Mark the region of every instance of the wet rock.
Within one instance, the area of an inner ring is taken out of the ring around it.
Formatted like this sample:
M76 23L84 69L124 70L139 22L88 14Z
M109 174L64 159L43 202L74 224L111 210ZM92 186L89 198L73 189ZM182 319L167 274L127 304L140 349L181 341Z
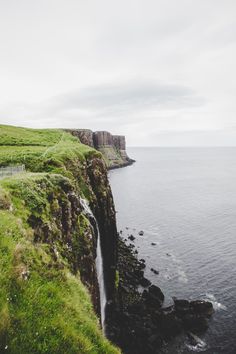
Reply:
M151 285L148 290L150 294L156 297L162 302L164 301L164 295L160 288L154 285Z
M146 278L144 277L140 279L140 285L143 287L147 287L151 285L151 282Z
M145 269L146 267L145 263L140 263L139 266L141 269Z
M143 263L147 262L145 260L141 258L139 261Z
M174 299L174 306L177 313L182 314L188 313L190 310L190 305L189 301L182 299L178 299L174 298L173 301Z
M144 272L142 270L136 269L133 271L134 276L139 278L143 278L144 276Z
M132 235L128 236L128 238L129 240L134 241L135 239L136 238Z
M120 285L119 288L120 291L127 293L129 293L130 289L128 286Z
M179 334L183 331L182 321L176 317L174 313L168 313L166 314L162 314L160 317L160 328L165 337L166 338L170 338L175 336Z
M158 275L159 273L159 271L158 271L153 268L149 269L155 274Z
M148 289L143 291L142 298L143 298L145 302L147 307L154 308L158 309L159 308L162 306L164 298L164 296L162 292L159 288L154 285L151 285Z
M148 339L149 346L150 345L154 347L160 346L161 342L161 340L160 335L155 334L151 335Z
M119 244L119 267L120 283L118 295L120 299L119 308L115 317L117 323L116 327L120 330L116 330L115 342L119 345L124 353L129 354L156 354L160 352L160 348L163 342L170 340L179 334L183 331L191 331L196 334L204 331L208 325L208 313L211 313L210 306L198 301L190 301L174 298L174 304L166 308L163 308L164 296L161 290L158 286L152 284L149 280L144 277L144 273L142 269L145 267L145 259L138 259L132 246L127 246L120 237ZM157 270L150 268L154 274L158 274ZM142 293L140 293L140 285L144 288ZM123 316L124 312L127 315Z
M195 300L197 301L192 301L190 302L190 306L192 309L194 313L209 316L214 312L213 306L211 302L207 301Z
M206 343L199 338L199 337L194 334L190 332L188 332L187 334L191 345L196 346L198 346L198 348L202 348L202 349L206 347Z
M184 326L184 327L186 330L198 333L201 333L207 330L208 326L208 322L206 318L206 317L193 314L187 314L182 318Z

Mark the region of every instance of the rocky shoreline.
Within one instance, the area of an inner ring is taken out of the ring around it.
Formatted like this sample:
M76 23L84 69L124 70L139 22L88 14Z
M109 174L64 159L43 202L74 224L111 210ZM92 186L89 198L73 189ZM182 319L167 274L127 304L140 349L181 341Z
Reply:
M134 162L135 164L136 160L129 158L127 159L129 160L118 165L112 165L108 167L108 170L112 170L121 168L131 166Z
M144 259L138 259L138 252L133 243L134 239L124 240L121 236L122 231L118 236L118 270L116 282L117 290L117 295L116 304L112 303L108 304L109 321L107 334L110 339L121 348L124 353L129 354L154 354L159 352L161 346L173 338L182 334L186 334L193 344L197 344L196 335L200 334L207 330L209 319L213 313L213 307L211 302L198 300L192 301L173 298L173 306L163 307L164 295L161 289L144 277L144 269L146 266ZM154 268L152 272L158 272Z

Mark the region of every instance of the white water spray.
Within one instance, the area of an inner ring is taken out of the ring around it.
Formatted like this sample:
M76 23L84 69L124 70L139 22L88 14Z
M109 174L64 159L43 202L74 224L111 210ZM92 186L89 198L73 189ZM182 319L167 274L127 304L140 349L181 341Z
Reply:
M97 221L92 212L86 200L81 198L80 197L80 201L83 207L83 213L88 217L94 221L94 224L96 228L97 236L96 263L96 267L98 283L99 287L100 299L101 323L103 331L105 331L105 311L107 299L106 298L106 294L104 280L103 265L103 261L101 247L101 242L99 229ZM94 228L92 224L91 226Z

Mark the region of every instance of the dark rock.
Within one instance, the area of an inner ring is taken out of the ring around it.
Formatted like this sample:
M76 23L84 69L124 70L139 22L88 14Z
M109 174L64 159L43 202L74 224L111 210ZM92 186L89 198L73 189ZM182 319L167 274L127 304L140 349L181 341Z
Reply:
M119 308L115 317L117 324L116 334L114 342L120 346L122 351L127 354L156 354L160 352L160 348L163 342L170 340L184 330L199 333L207 329L208 322L206 317L210 311L210 305L203 305L203 302L195 301L190 302L186 300L173 298L175 304L163 309L164 296L160 288L152 284L149 280L145 278L142 270L145 266L145 259L138 260L135 254L134 246L127 246L121 238L119 238L119 249L118 258L120 281L118 296L120 297ZM150 268L154 274L158 274L157 270ZM140 285L145 288L140 295Z
M125 293L129 293L130 290L128 286L120 285L119 288L119 290L125 292Z
M139 235L142 236L144 235L144 231L140 230L142 231L139 231Z
M134 314L138 314L140 316L145 309L144 306L144 304L140 302L129 306L128 307L128 313Z
M148 339L148 343L151 348L154 348L150 350L152 350L153 353L155 349L153 349L159 347L162 343L162 341L160 335L156 334L152 334Z
M132 235L128 236L128 238L129 240L134 241L135 239L136 238Z
M144 276L144 272L142 270L136 269L133 271L134 276L139 278L143 278Z
M162 302L164 301L164 295L160 288L154 285L151 285L148 290L150 294L151 294L156 297Z
M140 263L139 266L141 269L147 268L146 267L145 263Z
M199 337L194 334L195 333L188 332L187 335L191 345L196 346L198 346L200 348L204 348L206 347L206 343L202 341Z
M141 286L146 287L150 286L151 284L151 283L147 278L143 277L144 278L141 278L139 283L140 283Z
M214 311L212 303L207 301L195 300L197 301L192 301L190 302L190 306L195 314L200 314L208 316L212 315L212 314Z
M145 302L148 307L156 308L160 308L162 305L164 300L164 296L161 290L157 286L153 285L151 285L148 290L144 290L142 296L142 297L145 301Z
M183 329L182 322L182 321L175 316L174 313L169 313L167 314L162 314L160 317L160 328L165 337L166 338L170 338L176 336L176 335L181 333Z
M153 268L151 268L151 271L155 274L157 274L155 275L159 274L159 271L158 271Z
M151 245L154 246L157 244L153 242L152 241Z
M201 333L207 330L208 326L208 322L205 316L198 316L194 314L187 314L182 318L185 330L192 331L197 333Z
M190 309L190 305L189 301L181 299L177 300L179 299L174 299L174 305L177 312L177 313L181 314L188 313Z

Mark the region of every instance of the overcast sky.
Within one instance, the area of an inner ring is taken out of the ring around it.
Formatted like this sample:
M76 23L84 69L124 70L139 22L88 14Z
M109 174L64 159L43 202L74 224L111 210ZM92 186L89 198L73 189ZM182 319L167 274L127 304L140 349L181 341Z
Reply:
M132 146L179 145L236 145L236 0L55 0L0 0L0 123L32 127L48 127L89 128L93 130L108 130L115 134L126 134L127 144Z

